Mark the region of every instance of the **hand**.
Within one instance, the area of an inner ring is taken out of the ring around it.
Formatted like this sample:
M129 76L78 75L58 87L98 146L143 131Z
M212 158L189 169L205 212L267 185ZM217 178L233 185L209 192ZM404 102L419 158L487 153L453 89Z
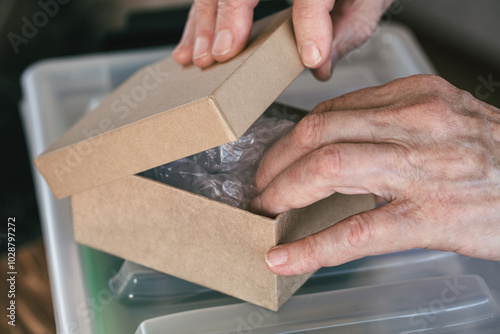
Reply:
M304 65L313 69L313 74L320 80L326 80L330 78L334 66L338 59L366 41L375 28L381 16L393 0L295 0L293 4L293 21L297 43ZM197 66L203 68L208 67L216 61L221 62L227 61L243 50L249 38L253 16L253 10L259 0L195 0L191 8L181 41L173 53L174 59L180 64L184 65L192 62Z
M452 251L469 256L500 261L500 110L476 99L468 93L458 89L439 77L427 75L419 75L394 81L382 86L364 89L321 103L288 134L278 141L266 154L260 164L256 177L256 187L263 192L251 202L254 211L270 216L295 208L303 207L337 192L347 194L373 193L385 199L388 204L346 219L325 230L300 240L273 248L266 257L269 270L281 275L294 275L310 272L324 266L334 266L366 256L417 248Z

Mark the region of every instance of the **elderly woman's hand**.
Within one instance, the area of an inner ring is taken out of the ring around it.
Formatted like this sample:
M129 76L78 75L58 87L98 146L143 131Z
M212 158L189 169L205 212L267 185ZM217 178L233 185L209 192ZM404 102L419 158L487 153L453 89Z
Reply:
M293 20L298 49L301 55L304 65L312 69L315 76L321 80L327 80L331 75L334 66L337 60L348 52L359 46L368 39L377 25L381 16L393 0L295 0L293 4ZM254 7L258 4L258 0L195 0L191 8L182 38L173 54L175 60L182 65L193 62L196 66L204 68L214 63L227 61L243 50L249 38L252 23Z
M337 192L347 194L373 193L385 199L389 204L348 218L325 230L295 242L278 246L268 253L266 259L270 270L281 275L294 275L309 272L324 266L334 266L366 256L417 248L451 251L470 256L500 261L500 110L476 99L471 94L458 89L439 77L427 75L420 75L394 81L382 86L364 89L321 103L288 134L275 144L265 155L257 172L256 185L262 192L252 203L254 211L270 216L295 208L303 207Z

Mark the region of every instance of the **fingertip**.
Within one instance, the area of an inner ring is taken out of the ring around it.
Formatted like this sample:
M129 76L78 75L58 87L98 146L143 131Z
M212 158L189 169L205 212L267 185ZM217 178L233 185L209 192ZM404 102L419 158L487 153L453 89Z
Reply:
M323 57L320 50L315 42L310 40L303 43L299 46L299 51L303 64L310 69L314 69L320 67L323 63Z
M228 29L223 29L218 32L215 37L213 46L211 51L213 58L217 61L224 61L228 59L229 55L233 49L233 33Z
M249 38L252 25L253 11L259 0L247 0L237 2L223 1L219 1L214 42L211 52L214 59L219 62L225 62L239 54L245 47Z
M266 267L272 272L278 275L287 276L295 276L312 272L320 268L317 264L310 262L306 262L301 258L302 254L296 253L302 244L303 238L299 242L299 244L295 242L288 244L279 245L271 248L265 256Z
M267 266L270 270L274 272L278 267L286 265L287 259L288 261L288 253L284 247L278 246L274 246L276 247L271 248L265 256L265 259Z
M312 7L309 1L303 0L296 0L293 5L293 21L295 34L298 48L303 64L310 69L316 69L322 66L328 60L330 52L333 37L332 24L330 13L333 8L335 1L331 0L320 1Z
M257 196L253 198L249 205L249 210L254 213L257 214L259 214L261 210L261 199L260 195L257 195Z
M223 47L216 44L218 35L217 34L212 51L212 57L215 61L220 62L224 62L228 61L236 56L245 49L246 45L248 41L248 38L241 40L233 40L231 46Z
M327 81L331 78L334 64L333 65L331 61L326 61L323 65L316 69L311 69L311 71L315 78L320 81Z
M248 26L240 27L235 27L225 28L217 32L214 39L214 43L211 52L214 59L219 62L224 62L229 60L238 55L246 46L250 35L251 23L251 19L248 23Z
M279 245L270 249L265 256L265 260L267 268L273 273L278 275L285 276L292 276L299 275L305 273L305 272L298 270L293 265L293 261L290 259L288 250L286 245Z
M260 166L265 166L265 154L263 158L262 158L256 173L255 178L254 185L256 189L260 192L262 192L264 189L266 185L266 183L264 179L264 171L263 173L264 168Z
M336 65L338 60L338 56L336 50L332 49L330 59L323 63L319 68L315 69L311 69L311 71L315 78L320 81L328 81L332 76L335 66Z
M198 36L195 41L192 59L195 66L202 68L208 67L214 63L214 60L211 55L210 51L211 47L210 48L211 41L207 37L203 36Z
M172 53L172 55L174 59L178 64L182 65L186 65L192 62L192 50L189 50L184 47L180 46L177 46Z
M198 58L193 58L193 64L198 67L204 69L202 68L206 68L213 64L215 62L213 58L208 54Z

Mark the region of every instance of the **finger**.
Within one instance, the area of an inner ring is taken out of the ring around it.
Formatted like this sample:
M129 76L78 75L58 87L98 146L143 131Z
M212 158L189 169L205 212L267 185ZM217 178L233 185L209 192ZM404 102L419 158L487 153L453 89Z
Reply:
M311 69L311 72L315 78L321 81L325 81L329 80L332 74L333 68L333 64L335 64L335 60L333 60L330 56L330 59L326 59L324 63L319 67L315 69Z
M330 12L333 8L335 0L295 0L293 4L293 21L297 44L303 64L310 68L319 68L326 60L330 58L332 42L332 24Z
M259 0L243 0L239 1L223 0L219 0L218 7L216 29L216 33L212 50L212 56L216 61L223 62L228 60L236 55L243 50L249 38L252 24L253 14L253 10Z
M195 18L196 22L195 33L195 38L193 50L193 63L197 66L202 68L207 67L214 63L214 59L212 57L211 52L214 35L217 11L217 0L198 0L194 3L195 9Z
M415 96L429 96L429 86L430 82L436 82L432 84L443 85L443 80L438 77L434 77L427 75L414 75L409 77L396 79L385 84L361 89L348 93L342 95L333 99L327 100L317 105L310 113L320 113L332 111L340 111L353 110L382 108L392 106L410 106L416 103Z
M191 63L192 59L194 43L195 29L195 16L194 18L195 9L194 5L192 5L189 12L187 21L184 29L183 34L179 43L174 50L173 53L174 60L181 65L185 65Z
M382 108L394 104L402 96L415 91L416 90L409 88L402 79L397 79L386 84L378 86L369 87L354 91L340 96L333 99L327 100L317 105L311 112L314 113L318 113L332 111L341 111L350 110L369 109Z
M332 12L333 32L332 55L332 59L338 59L342 57L352 50L362 45L372 34L384 12L394 0L372 1L363 1L339 0L334 8Z
M279 275L298 275L314 271L322 267L334 266L367 256L382 254L416 248L425 248L429 241L429 237L433 231L426 231L414 221L403 203L393 202L378 208L348 218L320 232L299 240L272 248L266 255L266 262L269 269Z
M286 168L298 160L317 149L328 144L343 142L358 143L362 142L369 143L399 143L405 135L402 129L396 124L378 124L376 114L373 110L360 110L355 112L349 111L342 111L310 114L303 118L292 131L280 139L269 149L261 160L256 174L255 185L257 189L261 191L279 174Z
M251 208L253 212L272 217L291 209L304 207L327 197L336 192L347 194L357 194L374 193L388 200L402 194L402 189L406 188L406 182L401 175L400 169L403 168L397 146L393 145L373 144L334 144L325 146L313 152L290 166L273 179L265 189L251 202Z

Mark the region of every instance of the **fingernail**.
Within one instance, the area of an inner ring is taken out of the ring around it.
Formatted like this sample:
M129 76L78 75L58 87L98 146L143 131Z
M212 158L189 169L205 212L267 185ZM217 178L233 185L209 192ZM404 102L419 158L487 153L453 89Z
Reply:
M321 55L319 50L316 44L312 41L310 41L303 43L300 52L302 60L305 66L309 67L313 67L321 62Z
M266 254L265 259L269 266L273 267L282 265L286 263L287 259L287 252L281 247L277 246L273 248Z
M194 49L193 54L193 59L198 59L203 57L207 55L208 53L209 46L209 42L207 38L203 36L198 36L195 41Z
M215 39L214 45L212 50L212 54L215 56L219 56L224 55L230 52L232 48L233 39L232 35L230 31L226 29L225 29L218 32Z

